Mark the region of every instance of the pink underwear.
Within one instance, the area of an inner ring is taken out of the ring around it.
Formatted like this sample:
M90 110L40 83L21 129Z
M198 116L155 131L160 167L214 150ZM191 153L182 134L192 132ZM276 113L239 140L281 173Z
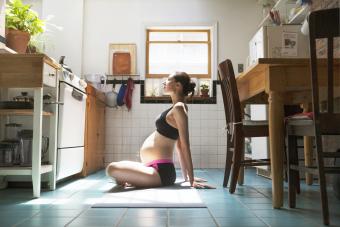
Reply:
M145 164L145 166L149 167L153 167L154 168L158 171L158 164L173 163L173 161L169 159L157 159L159 160L155 160Z

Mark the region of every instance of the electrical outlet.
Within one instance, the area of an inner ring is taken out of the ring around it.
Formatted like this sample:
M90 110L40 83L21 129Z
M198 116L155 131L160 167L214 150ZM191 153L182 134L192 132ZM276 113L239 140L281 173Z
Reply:
M244 65L242 64L238 64L238 73L242 73L244 70Z

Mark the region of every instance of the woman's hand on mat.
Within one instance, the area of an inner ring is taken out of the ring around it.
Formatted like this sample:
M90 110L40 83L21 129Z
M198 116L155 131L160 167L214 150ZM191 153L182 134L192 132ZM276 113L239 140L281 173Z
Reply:
M204 178L194 177L194 181L197 182L207 182L207 180L203 179Z
M194 181L192 185L192 187L196 188L197 189L216 189L216 187L208 184L198 182Z

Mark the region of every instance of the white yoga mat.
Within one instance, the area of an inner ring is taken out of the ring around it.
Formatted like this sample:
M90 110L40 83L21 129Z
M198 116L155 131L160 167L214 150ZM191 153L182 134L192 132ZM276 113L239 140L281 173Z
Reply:
M175 185L166 187L155 188L145 189L136 189L132 188L124 189L116 189L112 191L107 193L94 204L91 206L94 208L205 208L206 206L202 201L196 189L188 187L184 187L176 184Z

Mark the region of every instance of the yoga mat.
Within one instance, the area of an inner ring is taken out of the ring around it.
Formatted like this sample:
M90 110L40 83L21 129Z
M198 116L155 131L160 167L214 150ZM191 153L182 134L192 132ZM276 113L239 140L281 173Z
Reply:
M146 189L124 188L116 188L106 194L92 205L93 208L205 208L206 206L202 201L197 190L193 188L180 186L179 184L174 184L176 185L166 187L152 188Z

